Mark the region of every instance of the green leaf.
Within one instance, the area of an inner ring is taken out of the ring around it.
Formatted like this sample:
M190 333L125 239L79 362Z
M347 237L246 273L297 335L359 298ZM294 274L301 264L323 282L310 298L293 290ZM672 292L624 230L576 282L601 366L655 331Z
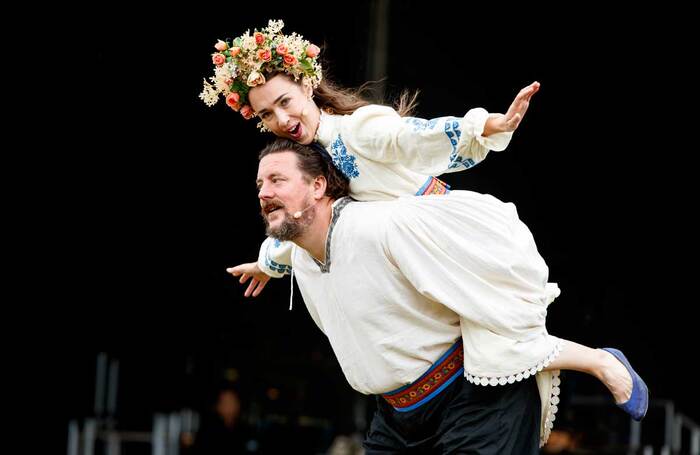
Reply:
M311 71L313 68L310 62L304 59L305 60L299 60L300 64L301 67L306 71Z

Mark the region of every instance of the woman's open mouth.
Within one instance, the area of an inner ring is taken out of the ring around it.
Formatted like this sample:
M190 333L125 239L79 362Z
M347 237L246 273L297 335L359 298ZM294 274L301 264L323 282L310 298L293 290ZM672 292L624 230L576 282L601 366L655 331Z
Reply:
M298 141L300 138L303 132L303 130L301 124L302 123L298 123L295 127L288 131L293 140Z

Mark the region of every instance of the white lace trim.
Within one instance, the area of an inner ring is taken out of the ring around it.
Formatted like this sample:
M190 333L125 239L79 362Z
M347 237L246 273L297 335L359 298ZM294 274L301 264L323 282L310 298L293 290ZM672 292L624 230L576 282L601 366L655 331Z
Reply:
M513 375L496 377L480 376L475 376L468 373L465 375L468 381L477 385L488 385L495 386L499 385L512 384L515 382L519 382L532 376L533 376L545 368L558 356L562 349L561 343L557 343L551 353L542 361L535 366Z
M558 409L560 389L559 386L561 382L559 377L560 373L560 370L555 370L551 372L552 374L552 388L549 400L549 408L545 420L543 429L540 435L540 447L544 446L549 438Z

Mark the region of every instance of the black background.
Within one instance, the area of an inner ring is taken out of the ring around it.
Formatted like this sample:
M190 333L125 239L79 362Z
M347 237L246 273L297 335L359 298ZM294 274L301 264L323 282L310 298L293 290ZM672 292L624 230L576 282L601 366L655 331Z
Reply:
M209 56L217 39L234 37L275 17L285 20L285 32L297 31L321 47L332 77L345 86L359 86L366 78L370 1L327 3L309 1L299 4L211 4L181 7L107 7L81 11L91 18L67 29L71 51L65 57L64 103L52 112L66 151L37 160L46 189L41 204L31 208L46 223L30 232L41 249L30 258L47 265L26 295L46 291L50 303L34 314L43 341L25 357L42 368L56 402L62 431L68 419L91 413L96 353L106 352L122 362L118 416L126 427L147 428L152 412L204 406L227 368L235 368L250 397L263 396L267 387L280 387L284 398L276 411L335 416L326 406L330 399L352 395L326 341L298 299L293 312L287 312L289 280L273 281L258 300L243 299L242 289L223 269L255 258L263 233L255 192L256 153L269 139L221 103L210 109L198 99L202 78L213 72ZM488 193L517 205L521 217L530 228L562 294L549 308L549 332L593 347L610 346L622 348L649 385L653 397L674 399L682 411L699 421L697 394L693 392L698 328L694 318L696 269L692 160L695 119L690 113L692 91L687 13L670 6L654 10L636 6L616 11L593 5L507 7L393 2L390 8L387 84L391 96L404 88L421 90L418 117L459 115L476 106L503 113L519 89L535 79L543 85L506 152L492 154L475 169L444 177L455 188ZM604 393L595 380L576 379L582 393Z

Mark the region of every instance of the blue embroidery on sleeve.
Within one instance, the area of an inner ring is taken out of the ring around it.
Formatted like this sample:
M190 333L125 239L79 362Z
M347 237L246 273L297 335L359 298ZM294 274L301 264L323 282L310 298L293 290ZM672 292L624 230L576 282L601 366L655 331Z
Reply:
M417 132L434 129L440 119L425 120L425 119L410 117L406 117L402 120L411 127L413 131Z
M357 165L355 162L356 158L347 152L347 149L339 134L336 139L331 144L331 154L333 161L333 163L347 178L352 179L360 176Z
M450 156L450 163L447 169L452 169L463 166L466 170L478 164L472 159L458 156L457 151L457 146L462 133L460 125L461 119L454 117L442 117L430 120L411 117L404 117L404 122L410 126L414 132L421 132L435 129L437 125L444 123L444 131L450 142L452 150Z
M265 265L270 269L275 272L280 273L286 275L291 273L292 268L290 265L278 263L270 258L270 248L269 243L266 250L265 259ZM274 246L278 248L281 242L277 239L273 239L275 244Z
M450 141L452 149L450 156L450 163L447 169L453 169L463 165L466 170L476 165L476 163L473 159L461 157L457 153L457 145L461 135L460 125L458 120L454 119L445 122L445 133Z

